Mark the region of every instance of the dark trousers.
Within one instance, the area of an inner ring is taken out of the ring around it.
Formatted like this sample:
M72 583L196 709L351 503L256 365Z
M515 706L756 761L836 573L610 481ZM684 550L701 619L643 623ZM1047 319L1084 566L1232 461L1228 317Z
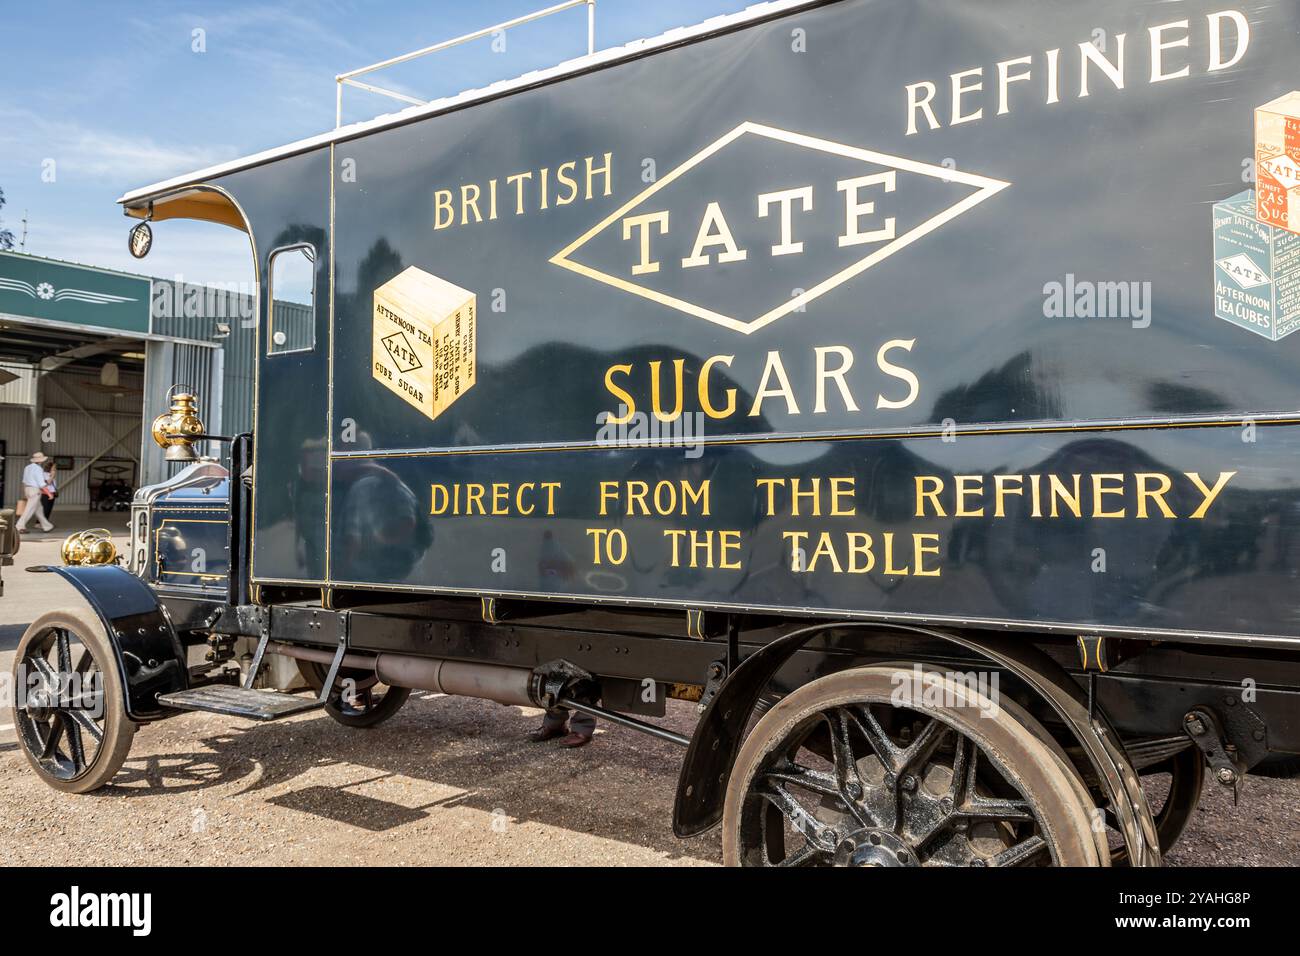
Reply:
M53 510L55 502L58 496L56 492L52 497L42 496L42 506L44 515L48 520Z
M561 726L568 720L571 732L587 735L594 733L596 722L594 716L581 712L574 712L570 719L570 709L563 707L554 707L547 710L544 717L544 727L548 730Z

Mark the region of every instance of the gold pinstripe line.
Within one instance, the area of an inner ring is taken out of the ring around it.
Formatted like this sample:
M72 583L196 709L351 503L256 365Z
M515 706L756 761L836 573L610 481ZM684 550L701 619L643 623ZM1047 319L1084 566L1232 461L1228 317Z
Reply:
M1252 421L1260 425L1300 425L1300 418L1267 419L1262 417L1245 415L1238 421L1187 421L1043 425L999 428L979 428L956 433L963 437L1020 435L1167 429L1240 427L1241 421ZM609 444L583 442L537 446L448 448L338 453L333 460L410 457L421 457L587 451L634 450L656 450L688 447L683 444L653 444L645 443ZM897 440L942 438L951 433L942 429L929 428L910 432L881 432L731 436L713 439L703 438L689 447L779 443Z

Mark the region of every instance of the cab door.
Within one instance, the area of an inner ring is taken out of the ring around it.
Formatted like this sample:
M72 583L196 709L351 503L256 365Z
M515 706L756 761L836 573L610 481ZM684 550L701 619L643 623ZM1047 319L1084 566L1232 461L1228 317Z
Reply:
M254 583L319 585L327 579L328 523L328 459L330 276L330 216L329 149L323 149L236 174L242 181L237 196L253 225L259 266L259 317L253 464L252 578Z

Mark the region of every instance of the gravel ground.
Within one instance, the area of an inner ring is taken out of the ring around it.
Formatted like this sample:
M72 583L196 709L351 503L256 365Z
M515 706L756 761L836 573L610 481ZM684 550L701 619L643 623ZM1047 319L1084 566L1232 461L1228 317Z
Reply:
M1234 807L1232 791L1207 779L1197 811L1182 837L1165 858L1166 866L1300 866L1300 779L1282 780L1248 776L1238 807Z
M681 751L668 744L618 728L600 731L591 746L575 751L523 739L538 722L539 711L417 692L395 718L373 730L347 729L318 711L267 725L197 712L145 727L137 733L131 756L112 786L87 796L64 796L40 784L15 745L7 710L0 714L0 862L13 865L266 864L708 865L721 861L719 834L679 842L671 833L671 809ZM1251 778L1239 807L1233 807L1231 793L1209 782L1199 810L1167 864L1300 866L1300 781ZM7 594L0 601L0 666L6 673L25 623L49 603L52 576L23 574L22 566L56 560L57 540L26 542L17 567L6 571ZM665 724L684 734L694 725L694 706L671 701Z
M12 864L123 865L140 864L489 864L694 865L720 860L718 834L683 842L671 834L670 815L680 750L621 730L599 732L591 745L576 751L524 740L541 711L431 695L414 695L399 715L374 730L347 729L318 711L267 725L212 715L189 714L139 730L130 759L112 786L85 796L64 796L39 784L14 744L0 746L0 860ZM683 705L665 722L682 731L692 723L691 710Z

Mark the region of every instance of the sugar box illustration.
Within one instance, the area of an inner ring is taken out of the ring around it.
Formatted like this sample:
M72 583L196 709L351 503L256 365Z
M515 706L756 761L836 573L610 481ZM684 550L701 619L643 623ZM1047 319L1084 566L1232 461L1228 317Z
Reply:
M428 417L434 420L475 383L476 371L476 294L413 266L375 290L373 306L372 376Z
M1255 110L1256 216L1260 222L1300 234L1300 91L1293 91Z
M1214 206L1215 316L1277 342L1300 327L1300 235L1256 220L1257 198L1254 190L1247 190Z

